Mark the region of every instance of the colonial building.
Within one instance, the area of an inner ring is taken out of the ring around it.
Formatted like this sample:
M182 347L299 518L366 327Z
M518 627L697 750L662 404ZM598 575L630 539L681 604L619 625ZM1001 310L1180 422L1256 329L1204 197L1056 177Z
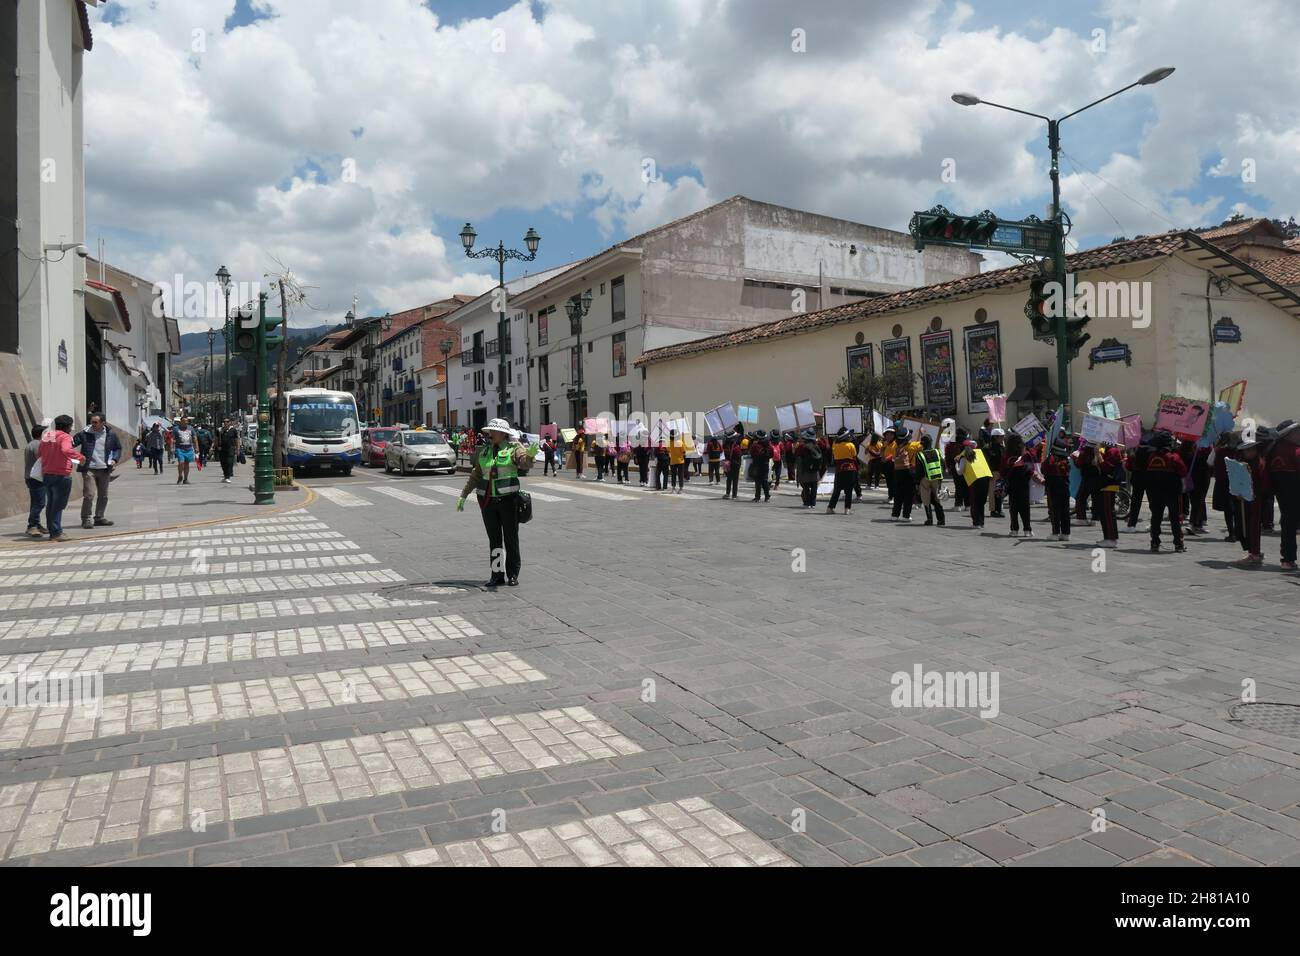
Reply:
M530 407L537 409L536 420L570 425L603 411L646 410L648 397L631 359L645 352L762 324L800 310L812 311L977 273L982 257L958 248L932 248L918 254L910 237L902 233L756 201L737 196L617 244L512 298L514 307L527 313ZM591 309L579 325L570 325L565 302L590 291Z
M776 425L774 406L810 399L816 407L840 403L834 391L851 369L905 369L914 373L914 388L889 400L890 409L952 416L968 426L978 426L987 416L986 394L1008 394L1008 421L1054 408L1059 390L1054 347L1035 340L1024 311L1035 266L1025 265L948 281L648 351L634 362L643 371L646 400L653 409L693 414L730 402L759 408L758 428ZM1141 414L1149 427L1162 394L1205 401L1239 379L1248 381L1243 413L1263 424L1300 416L1300 400L1295 387L1296 356L1300 354L1300 295L1269 274L1279 263L1249 264L1192 231L1177 231L1088 249L1066 257L1079 289L1090 286L1096 293L1087 332L1093 337L1072 365L1070 387L1076 418L1090 397L1114 396L1122 414Z

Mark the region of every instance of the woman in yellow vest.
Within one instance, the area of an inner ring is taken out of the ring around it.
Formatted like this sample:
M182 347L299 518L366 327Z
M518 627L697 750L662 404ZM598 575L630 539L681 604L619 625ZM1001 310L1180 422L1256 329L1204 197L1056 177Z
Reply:
M686 478L686 446L683 438L679 436L677 430L671 429L669 434L668 449L670 468L670 477L672 493L681 494L683 490Z
M962 452L959 460L963 467L963 476L969 488L970 515L973 528L984 528L984 510L989 496L992 472L982 450L968 440L966 450Z
M491 576L486 586L492 589L502 584L517 586L521 562L518 534L519 476L528 472L539 449L536 443L525 448L516 438L516 434L505 420L496 417L480 429L487 441L476 450L473 469L457 503L457 511L463 511L465 502L471 491L475 492L489 540Z

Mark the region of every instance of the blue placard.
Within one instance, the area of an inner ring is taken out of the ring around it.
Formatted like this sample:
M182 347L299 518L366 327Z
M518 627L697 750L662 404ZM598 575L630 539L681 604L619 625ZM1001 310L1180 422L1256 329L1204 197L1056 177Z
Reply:
M1229 490L1231 494L1246 501L1254 501L1254 492L1250 469L1246 464L1235 459L1226 459L1225 464L1229 485Z

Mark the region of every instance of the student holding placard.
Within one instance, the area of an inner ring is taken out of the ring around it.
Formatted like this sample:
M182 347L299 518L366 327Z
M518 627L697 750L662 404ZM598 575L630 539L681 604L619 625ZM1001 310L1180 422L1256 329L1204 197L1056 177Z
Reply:
M913 439L911 431L902 425L896 433L896 446L894 462L894 499L892 515L895 519L910 523L912 509L916 496L916 489L914 468L922 448L920 442Z
M1167 511L1176 552L1185 551L1181 521L1181 510L1180 503L1183 481L1186 475L1186 464L1173 448L1173 437L1169 432L1160 430L1151 437L1149 451L1145 463L1145 487L1151 509L1150 528L1150 548L1153 553L1160 552L1160 533L1163 515Z
M684 439L680 437L676 429L671 429L669 435L668 448L672 490L677 494L683 493L686 476L686 469L685 458L686 452Z
M1260 432L1265 429L1258 429L1255 441L1243 442L1238 446L1236 458L1227 462L1230 485L1237 502L1239 539L1246 554L1243 558L1236 562L1238 566L1249 567L1261 565L1263 561L1261 542L1261 490L1265 474L1261 464Z
M1093 512L1100 522L1103 538L1099 546L1106 548L1118 548L1118 525L1115 513L1115 498L1123 483L1123 455L1120 449L1109 444L1098 447L1096 458L1097 481L1094 487Z
M744 429L742 424L736 423L733 431L724 444L724 453L727 471L724 497L737 498L741 464L745 449Z
M722 483L722 477L721 470L723 454L723 444L717 435L711 435L707 441L705 448L708 464L708 474L709 484Z
M973 528L983 529L985 521L984 509L988 496L992 473L984 454L983 450L968 440L959 462L963 469L963 475L970 492L970 515Z
M1227 462L1235 456L1239 438L1236 432L1223 432L1217 437L1214 447L1214 462L1213 466L1214 484L1211 502L1212 509L1222 513L1225 524L1225 534L1224 541L1238 541L1237 517L1238 513L1235 500L1231 492L1227 471Z
M1287 437L1300 434L1300 427L1290 420L1280 422L1277 428L1278 439L1272 443L1266 453L1265 469L1269 484L1275 495L1280 511L1280 536L1281 566L1283 570L1297 571L1297 532L1300 521L1300 446Z
M1037 477L1034 470L1035 460L1024 448L1024 439L1018 434L1014 433L1008 437L1002 473L1010 510L1010 537L1018 537L1023 530L1024 537L1034 537L1030 522L1030 483Z
M844 498L844 511L846 515L850 513L853 499L853 482L857 467L857 449L847 428L840 427L832 447L832 453L835 471L833 491L827 510L827 514L833 514L838 500L842 492Z
M1046 497L1054 540L1068 542L1070 535L1070 508L1069 479L1071 462L1068 448L1063 436L1058 436L1040 466L1046 485Z
M804 508L811 509L816 507L817 488L822 470L822 455L815 430L807 427L801 434L801 441L795 448L794 453L796 460L796 477L801 489L801 497Z

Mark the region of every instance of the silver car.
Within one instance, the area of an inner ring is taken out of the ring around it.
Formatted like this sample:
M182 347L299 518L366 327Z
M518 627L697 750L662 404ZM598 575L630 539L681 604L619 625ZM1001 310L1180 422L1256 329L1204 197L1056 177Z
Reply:
M448 474L456 473L456 455L442 433L435 431L402 430L393 435L385 450L385 471L390 473L395 470L405 475L422 470L443 471Z

